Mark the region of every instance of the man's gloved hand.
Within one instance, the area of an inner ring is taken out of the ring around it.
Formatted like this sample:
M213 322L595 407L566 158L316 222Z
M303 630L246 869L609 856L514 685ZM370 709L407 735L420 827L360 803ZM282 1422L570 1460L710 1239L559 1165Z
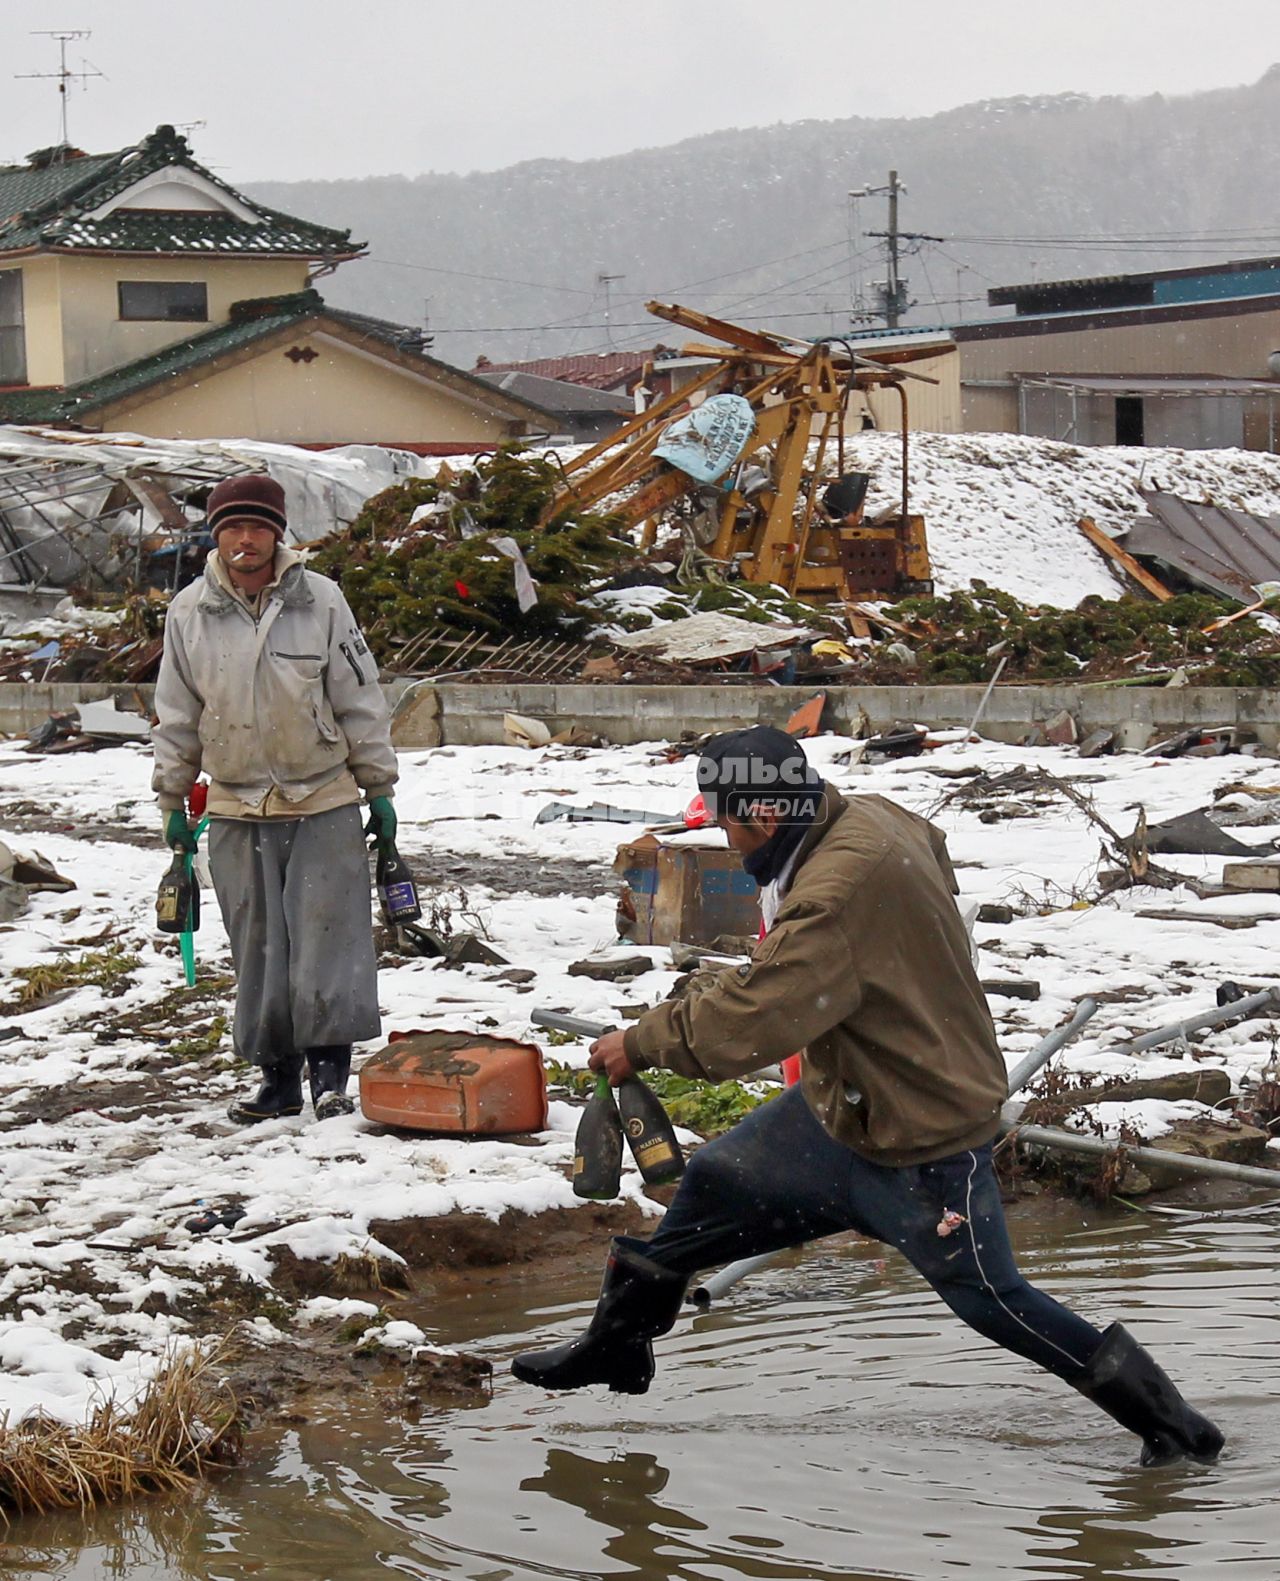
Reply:
M165 815L165 839L170 848L179 848L190 853L196 853L197 843L194 832L190 826L185 812L181 809L171 809Z
M397 820L392 799L385 796L371 797L368 803L369 818L363 832L373 835L375 844L380 852L386 853L393 845L397 826Z

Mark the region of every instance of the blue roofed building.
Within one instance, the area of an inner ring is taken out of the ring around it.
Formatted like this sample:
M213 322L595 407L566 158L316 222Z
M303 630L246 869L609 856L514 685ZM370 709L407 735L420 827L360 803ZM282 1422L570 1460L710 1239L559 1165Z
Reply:
M953 326L959 352L963 419L966 431L1020 432L1080 444L1166 445L1187 448L1237 447L1275 452L1280 444L1280 258L1269 257L1138 273L998 287L987 293L990 306L1014 309L1011 315Z

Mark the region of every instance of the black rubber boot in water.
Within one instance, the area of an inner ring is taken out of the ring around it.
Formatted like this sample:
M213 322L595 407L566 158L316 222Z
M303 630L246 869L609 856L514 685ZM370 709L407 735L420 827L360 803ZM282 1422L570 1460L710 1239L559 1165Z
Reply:
M1102 1345L1074 1386L1124 1427L1140 1436L1144 1442L1140 1457L1142 1466L1166 1465L1185 1456L1202 1461L1214 1461L1224 1444L1224 1436L1214 1424L1188 1405L1162 1369L1120 1324L1112 1324L1106 1331Z
M612 1241L598 1305L586 1333L578 1339L546 1351L522 1353L514 1358L511 1371L521 1381L552 1390L603 1384L616 1393L645 1394L655 1373L651 1340L669 1331L678 1315L688 1281L647 1258L634 1242Z
M307 1048L306 1053L310 1091L316 1118L320 1120L354 1112L354 1103L347 1095L347 1086L350 1074L352 1045L332 1045Z
M292 1056L287 1063L265 1064L261 1067L262 1077L261 1085L255 1097L233 1101L227 1112L230 1119L237 1124L246 1125L300 1114L303 1106L301 1083L301 1056Z

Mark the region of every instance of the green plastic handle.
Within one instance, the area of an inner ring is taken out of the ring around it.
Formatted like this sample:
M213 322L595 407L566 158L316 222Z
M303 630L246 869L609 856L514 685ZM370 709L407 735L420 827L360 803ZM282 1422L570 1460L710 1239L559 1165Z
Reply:
M183 965L185 982L188 987L194 987L196 980L194 938L194 932L189 930L180 934L180 952ZM209 819L206 814L196 826L193 837L197 845L200 837L207 827ZM194 882L193 873L194 853L188 852L185 856L185 870L188 878Z

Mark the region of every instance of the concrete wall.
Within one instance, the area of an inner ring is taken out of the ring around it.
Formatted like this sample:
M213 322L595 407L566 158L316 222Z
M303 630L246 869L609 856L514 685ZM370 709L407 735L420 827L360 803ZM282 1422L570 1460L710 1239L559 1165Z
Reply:
M420 704L422 744L429 744L435 722L446 744L488 744L502 741L502 714L513 711L543 720L554 733L577 723L619 744L670 739L759 723L780 725L815 692L812 687L714 686L700 687L553 685L422 683L421 692L406 691L401 702L400 744L416 744L405 726L414 698L430 691L439 697L438 717L432 722L428 705ZM1138 719L1164 735L1196 725L1242 725L1254 730L1266 745L1275 745L1280 737L1280 693L1255 689L1009 686L994 691L980 726L981 735L1016 742L1034 723L1047 721L1064 708L1073 713L1082 732ZM925 723L938 728L965 726L971 722L985 688L978 686L828 688L828 725L853 734L866 724L877 733L899 721Z
M511 422L493 412L480 410L442 385L322 334L300 332L294 339L272 344L233 364L212 370L197 380L114 405L104 417L111 427L163 438L209 438L226 435L285 443L447 443L496 445L510 434ZM291 358L287 353L295 346L318 353L310 362Z
M757 723L781 724L814 693L810 687L776 688L756 685L699 687L414 683L399 680L383 688L395 712L395 738L401 748L501 743L503 713L516 712L543 720L554 733L577 724L619 744L673 739ZM1032 726L1067 708L1083 732L1139 720L1161 737L1192 726L1240 725L1252 729L1267 746L1280 745L1280 692L1260 689L1006 686L993 692L979 732L995 740L1016 741ZM862 725L862 713L872 731L883 731L898 721L926 723L937 728L968 726L982 696L981 686L828 688L830 726L854 734ZM152 687L0 683L0 731L27 732L54 712L75 707L79 701L114 696L122 709L150 708Z

